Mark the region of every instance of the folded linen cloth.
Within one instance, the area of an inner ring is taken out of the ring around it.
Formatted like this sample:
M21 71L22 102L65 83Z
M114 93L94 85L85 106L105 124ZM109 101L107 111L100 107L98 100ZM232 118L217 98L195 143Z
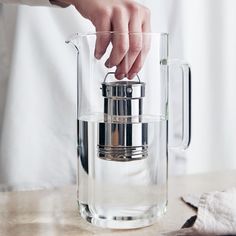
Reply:
M184 228L187 225L192 225L192 227L179 230L180 231L170 232L164 235L227 235L236 235L236 188L232 188L225 191L218 191L206 193L202 194L200 197L196 195L188 195L181 197L185 202L198 209L197 212L197 216L191 218L185 223Z
M217 191L203 194L200 198L198 205L198 209L197 218L193 226L197 231L205 233L222 234L236 234L236 188L234 188L221 192Z

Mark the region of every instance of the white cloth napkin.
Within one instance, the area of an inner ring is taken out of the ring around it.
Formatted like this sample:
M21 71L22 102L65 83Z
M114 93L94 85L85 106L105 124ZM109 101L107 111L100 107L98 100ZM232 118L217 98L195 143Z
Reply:
M199 232L219 234L236 234L236 188L233 188L222 192L216 191L217 192L206 193L201 196L198 205L198 209L197 218L195 223L193 227Z
M225 191L218 191L206 193L202 194L200 197L196 195L188 195L181 197L185 202L197 208L198 208L196 221L191 228L183 229L173 232L167 233L166 235L211 235L236 235L236 188L232 188Z

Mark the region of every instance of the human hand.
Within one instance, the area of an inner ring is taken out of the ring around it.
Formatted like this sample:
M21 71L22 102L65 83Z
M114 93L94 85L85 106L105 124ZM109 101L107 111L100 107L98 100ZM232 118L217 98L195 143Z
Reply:
M111 34L97 34L95 49L94 53L96 58L99 59L104 55L108 46L111 42L113 47L105 65L109 68L116 66L115 75L117 79L122 79L125 77L132 79L141 69L150 46L149 37L144 37L144 35L134 33L150 32L150 13L149 9L131 0L72 0L72 3L81 14L84 17L90 20L95 27L97 32L104 31L115 31L111 38Z

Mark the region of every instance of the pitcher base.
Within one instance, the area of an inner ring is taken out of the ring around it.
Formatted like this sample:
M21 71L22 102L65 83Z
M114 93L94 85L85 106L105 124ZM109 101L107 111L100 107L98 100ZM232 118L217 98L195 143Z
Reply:
M86 204L80 203L78 203L81 217L87 221L88 222L96 226L104 228L117 229L129 229L140 228L144 227L149 226L157 222L158 218L159 218L165 214L167 208L167 204L166 204L162 207L155 206L151 208L143 214L139 216L111 216L107 217L103 215L99 215L90 210L90 206Z

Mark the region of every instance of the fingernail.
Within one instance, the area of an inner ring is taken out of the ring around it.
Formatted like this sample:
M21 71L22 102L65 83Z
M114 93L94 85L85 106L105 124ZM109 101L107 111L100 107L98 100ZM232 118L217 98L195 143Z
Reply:
M95 52L95 58L99 60L102 56L102 54L98 52Z
M118 74L117 73L116 78L120 80L124 78L125 76L125 74Z
M105 66L108 68L111 68L112 66L110 63L109 59L105 62Z

